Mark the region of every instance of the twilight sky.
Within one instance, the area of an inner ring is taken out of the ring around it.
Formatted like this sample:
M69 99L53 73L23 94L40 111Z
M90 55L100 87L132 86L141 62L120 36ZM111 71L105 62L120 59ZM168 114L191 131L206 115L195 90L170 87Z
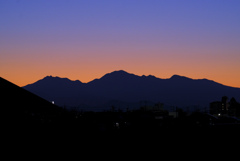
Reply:
M48 75L63 77L67 77L72 80L79 80L83 82L88 82L105 74L117 70L122 70L139 75L154 75L160 78L168 78L175 74L197 79L207 78L223 84L235 87L240 87L240 0L0 0L0 76L20 86L32 83Z

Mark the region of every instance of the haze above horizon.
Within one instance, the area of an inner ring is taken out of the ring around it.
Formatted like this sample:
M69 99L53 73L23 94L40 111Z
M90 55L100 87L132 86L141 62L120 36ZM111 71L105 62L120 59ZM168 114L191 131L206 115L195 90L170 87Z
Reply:
M88 82L100 77L112 71L123 70L136 75L153 75L159 78L169 78L175 74L195 79L205 78L231 87L240 87L240 17L240 0L220 0L216 1L206 0L199 1L185 0L147 0L123 0L119 1L105 0L90 0L86 1L70 0L43 0L39 1L21 0L12 1L0 1L0 76L20 86L27 85L48 75L54 75L84 82Z

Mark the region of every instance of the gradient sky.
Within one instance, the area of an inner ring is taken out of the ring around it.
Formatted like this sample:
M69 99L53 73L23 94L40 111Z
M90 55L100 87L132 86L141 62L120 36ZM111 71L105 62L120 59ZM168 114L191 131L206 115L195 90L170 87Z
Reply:
M240 0L0 0L0 76L20 86L32 83L48 75L63 77L67 77L72 80L79 80L83 82L87 82L116 70L122 70L139 75L154 75L160 78L168 78L175 74L197 79L206 78L229 86L240 87Z

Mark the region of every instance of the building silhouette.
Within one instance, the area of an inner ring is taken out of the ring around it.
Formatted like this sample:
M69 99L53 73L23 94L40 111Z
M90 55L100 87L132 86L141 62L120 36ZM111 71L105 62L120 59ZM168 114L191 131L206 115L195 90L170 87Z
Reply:
M229 102L227 96L223 96L221 100L222 101L215 101L210 103L210 108L209 113L217 117L222 117L226 116L231 117L236 117L240 118L240 104L234 99L236 98L231 98Z

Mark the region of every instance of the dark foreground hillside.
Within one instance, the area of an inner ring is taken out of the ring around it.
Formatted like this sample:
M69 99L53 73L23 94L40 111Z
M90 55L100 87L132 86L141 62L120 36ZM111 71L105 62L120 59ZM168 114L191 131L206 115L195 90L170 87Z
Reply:
M72 120L70 119L74 117L70 113L65 110L38 96L20 87L19 87L12 83L0 77L0 90L1 104L0 102L1 110L1 118L3 118L3 125L4 127L12 130L16 129L27 128L38 128L42 126L53 125L67 124L68 120Z

